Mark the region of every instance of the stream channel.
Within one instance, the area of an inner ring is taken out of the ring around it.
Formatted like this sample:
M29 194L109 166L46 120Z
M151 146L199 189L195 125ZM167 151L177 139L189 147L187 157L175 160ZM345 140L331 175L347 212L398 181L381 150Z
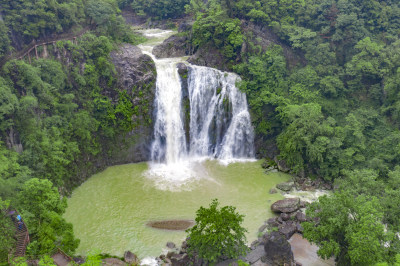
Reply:
M261 166L261 162L254 159L253 131L247 109L246 96L235 87L238 76L206 67L192 66L185 62L185 58L156 59L151 53L153 47L171 35L172 31L147 30L143 32L150 40L140 46L143 52L151 56L157 65L157 88L155 105L157 110L151 156L151 162L113 166L93 176L74 191L68 202L68 207L64 217L73 224L75 234L81 241L76 254L85 255L93 251L122 256L125 251L130 250L140 258L155 257L161 254L167 242L172 241L179 246L186 236L185 231L161 230L147 226L148 222L167 220L194 220L198 209L202 206L207 207L215 197L223 206L228 205L236 206L238 212L245 215L243 226L248 230L247 239L249 244L257 238L259 229L263 222L274 215L269 208L274 201L284 198L281 194L270 194L269 190L279 183L289 180L291 176L280 173L265 173ZM182 61L189 67L187 96L190 101L190 136L185 134L184 115L181 108L183 95L175 65Z

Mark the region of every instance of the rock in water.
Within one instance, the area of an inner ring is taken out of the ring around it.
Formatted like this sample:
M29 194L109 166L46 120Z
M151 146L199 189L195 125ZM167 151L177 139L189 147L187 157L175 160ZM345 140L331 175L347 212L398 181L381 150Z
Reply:
M276 185L277 188L281 190L286 192L290 191L293 187L293 183L287 182L283 182L285 183L280 183Z
M265 240L264 248L266 255L267 260L271 261L273 265L290 265L294 264L294 259L290 244L283 235L278 232L273 232L264 236L264 242Z
M269 194L276 194L277 192L277 190L273 188L272 187L269 191Z
M300 206L300 199L298 198L288 198L286 199L277 201L271 205L271 210L275 212L279 212L288 213L294 212L298 210Z
M166 247L170 249L173 249L177 246L172 242L167 242Z
M129 264L131 264L138 265L140 262L139 258L133 253L129 251L126 251L124 254L124 261Z

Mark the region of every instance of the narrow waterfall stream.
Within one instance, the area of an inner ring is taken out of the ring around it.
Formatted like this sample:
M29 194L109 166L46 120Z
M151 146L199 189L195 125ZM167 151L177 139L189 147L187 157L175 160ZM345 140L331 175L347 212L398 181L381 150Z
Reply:
M155 59L151 53L152 47L173 33L159 30L147 30L145 35L154 37L140 47L144 53L151 55L155 60L157 67L157 88L156 115L151 158L151 162L113 166L93 176L74 191L68 201L68 207L64 217L73 224L75 234L81 241L76 254L85 255L94 250L120 256L128 249L141 258L158 256L162 253L167 242L171 241L179 246L186 236L185 231L160 230L148 226L148 222L171 220L194 220L198 209L209 205L213 199L218 198L222 206L230 205L236 207L238 212L245 215L243 226L248 230L247 239L249 243L257 238L258 229L266 220L274 215L268 207L272 202L284 198L280 193L270 194L269 190L277 184L288 180L290 176L280 173L264 173L260 162L253 159L253 130L251 126L245 95L236 88L237 75L210 68L189 65L186 78L187 86L182 86L175 64L185 62L185 58Z

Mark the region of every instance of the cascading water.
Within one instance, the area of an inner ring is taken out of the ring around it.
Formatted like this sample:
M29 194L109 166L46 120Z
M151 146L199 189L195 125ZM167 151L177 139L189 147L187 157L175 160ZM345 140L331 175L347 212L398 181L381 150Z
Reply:
M245 94L239 91L235 84L238 80L238 76L234 74L219 71L208 67L190 66L188 82L188 87L190 103L190 157L206 156L226 160L242 158L250 158L254 156L253 147L253 132Z
M228 162L243 159L250 159L254 157L253 143L254 137L245 94L239 91L235 84L240 79L237 75L206 67L195 66L185 63L188 68L187 91L183 91L181 81L176 64L180 62L185 62L183 58L156 59L151 52L153 47L160 42L153 42L149 44L140 46L143 52L151 56L156 64L157 75L155 104L156 112L154 131L154 140L151 147L151 158L152 162L148 173L149 177L154 178L159 188L172 190L177 188L182 189L182 185L202 177L207 177L207 173L202 173L199 159L209 158L218 159L222 162ZM171 32L160 32L159 35L147 32L143 33L149 37L158 37L161 42L162 35L167 36Z
M186 151L186 146L185 135L181 113L181 107L182 91L178 72L176 68L176 62L167 59L156 61L157 72L156 91L155 103L156 107L156 117L154 129L154 140L151 149L151 160L158 162L175 163L187 156Z

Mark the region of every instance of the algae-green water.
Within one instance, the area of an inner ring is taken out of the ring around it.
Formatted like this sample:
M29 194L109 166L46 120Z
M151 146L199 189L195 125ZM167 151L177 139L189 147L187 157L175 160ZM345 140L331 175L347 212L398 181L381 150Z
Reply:
M81 241L76 254L84 255L91 251L97 251L119 256L123 255L124 251L130 250L142 258L149 256L155 257L161 254L167 242L171 241L179 245L184 239L187 233L180 231L171 231L155 229L145 226L148 221L169 219L195 219L196 210L201 206L208 207L214 197L218 199L222 206L229 205L235 206L238 212L245 215L243 226L248 230L247 239L249 243L257 238L258 229L266 219L273 216L269 208L272 202L284 198L279 194L270 194L269 190L278 183L288 180L290 176L280 173L265 174L260 165L261 161L241 163L235 163L224 166L215 161L205 161L197 165L196 171L201 173L200 178L190 182L180 189L175 187L171 190L163 188L160 182L146 176L148 163L130 164L110 167L104 171L93 176L74 191L68 202L68 207L64 218L73 224L75 234Z

